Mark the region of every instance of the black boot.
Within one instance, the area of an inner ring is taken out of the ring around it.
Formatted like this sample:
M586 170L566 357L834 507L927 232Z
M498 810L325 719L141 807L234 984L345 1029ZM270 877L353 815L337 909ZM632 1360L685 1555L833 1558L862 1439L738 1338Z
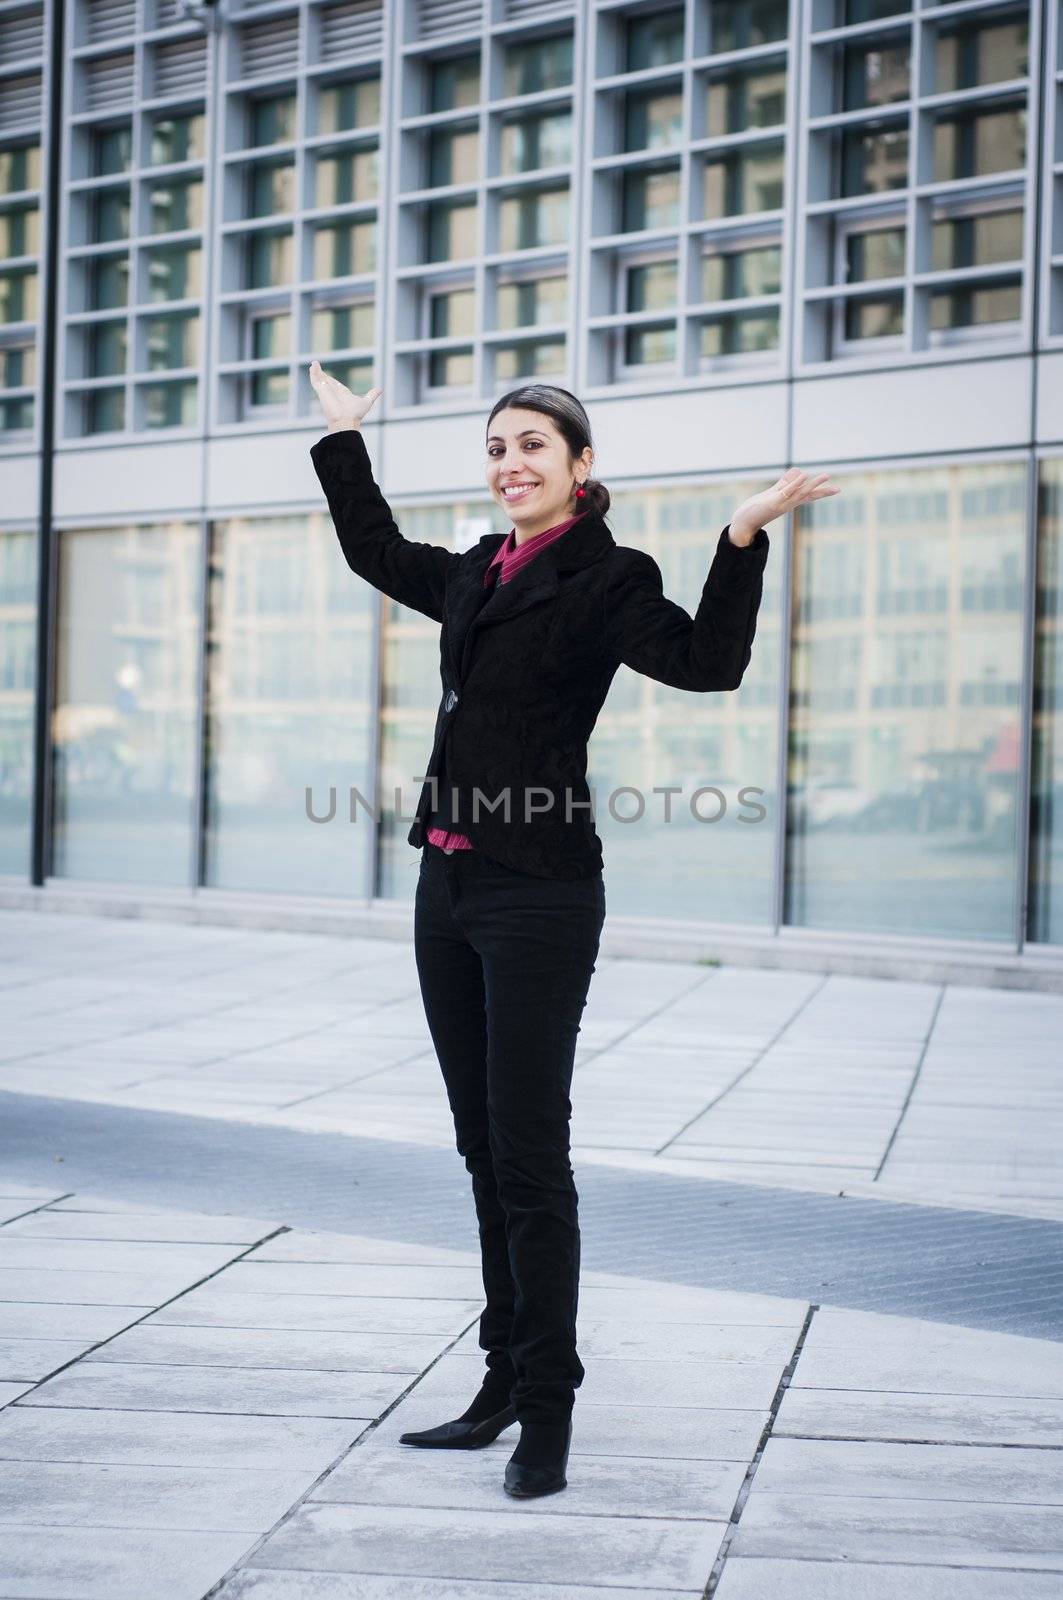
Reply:
M399 1442L426 1448L452 1448L473 1449L482 1447L494 1441L502 1431L516 1421L516 1407L500 1393L482 1387L475 1400L461 1417L425 1430L402 1433Z
M522 1423L520 1441L505 1470L504 1488L512 1497L527 1498L558 1492L567 1486L566 1472L572 1433L572 1425L570 1417L566 1423Z

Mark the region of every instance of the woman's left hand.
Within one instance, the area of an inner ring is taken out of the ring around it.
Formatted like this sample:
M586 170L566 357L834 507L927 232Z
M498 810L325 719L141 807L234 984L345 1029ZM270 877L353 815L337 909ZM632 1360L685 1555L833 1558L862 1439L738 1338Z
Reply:
M769 488L743 501L733 514L730 524L730 536L733 542L745 545L751 542L759 528L804 503L841 492L840 486L830 484L828 472L814 476L793 466Z

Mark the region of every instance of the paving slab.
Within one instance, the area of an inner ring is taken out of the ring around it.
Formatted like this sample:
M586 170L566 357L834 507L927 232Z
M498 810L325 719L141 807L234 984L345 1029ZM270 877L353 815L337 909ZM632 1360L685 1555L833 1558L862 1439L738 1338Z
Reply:
M238 1529L256 1535L272 1525L306 1489L305 1470L287 1466L245 1468L237 1475L230 1467L137 1465L32 1461L16 1463L8 1460L0 1482L0 1545L6 1544L4 1528L27 1525L98 1528L102 1506L106 1506L107 1530L119 1527L146 1529L184 1529L195 1536Z
M203 1595L249 1548L254 1541L245 1530L207 1534L191 1539L187 1531L109 1528L103 1538L99 1527L40 1527L24 1524L0 1528L0 1594L3 1600L202 1600Z
M767 1595L779 1600L1059 1600L1058 1574L1032 1571L980 1570L918 1566L909 1561L888 1564L854 1561L729 1556L713 1600L764 1600ZM319 1596L308 1593L304 1600L332 1600L325 1591ZM255 1596L255 1600L273 1600L273 1596Z

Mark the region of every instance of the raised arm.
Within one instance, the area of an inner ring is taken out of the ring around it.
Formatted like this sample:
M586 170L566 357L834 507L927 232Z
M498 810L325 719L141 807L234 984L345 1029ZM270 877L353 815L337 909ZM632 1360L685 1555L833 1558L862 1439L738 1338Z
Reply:
M374 480L365 442L360 430L353 428L323 436L311 449L311 459L323 487L345 559L354 572L397 601L441 623L447 572L459 557L440 545L410 541L401 535L386 501Z
M459 556L440 545L408 540L401 535L387 502L376 483L360 423L381 390L370 390L368 396L357 396L313 362L310 377L329 423L329 432L311 447L311 458L327 500L344 557L353 571L391 598L441 623L447 575Z
M721 533L695 616L664 595L662 575L657 562L647 552L628 550L621 574L606 597L606 626L609 645L616 658L636 671L675 688L701 692L737 689L750 659L770 540L762 527L744 547L730 541L728 524Z

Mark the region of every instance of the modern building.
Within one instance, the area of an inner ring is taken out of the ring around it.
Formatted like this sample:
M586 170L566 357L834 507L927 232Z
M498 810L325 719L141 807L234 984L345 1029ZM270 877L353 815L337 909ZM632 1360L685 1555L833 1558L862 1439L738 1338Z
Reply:
M590 745L611 921L785 961L815 949L871 954L883 972L985 952L1011 980L1063 984L1063 44L1058 1L655 0L0 0L0 903L96 884L142 893L269 895L271 904L409 905L419 856L405 841L440 701L438 626L373 591L344 564L308 452L324 427L306 372L312 358L356 389L383 388L365 433L378 478L406 537L460 547L507 523L485 489L485 422L493 400L528 377L565 385L588 406L615 538L653 553L671 599L694 611L719 532L736 504L793 465L830 475L843 491L775 522L752 663L738 692L691 696L621 668Z

